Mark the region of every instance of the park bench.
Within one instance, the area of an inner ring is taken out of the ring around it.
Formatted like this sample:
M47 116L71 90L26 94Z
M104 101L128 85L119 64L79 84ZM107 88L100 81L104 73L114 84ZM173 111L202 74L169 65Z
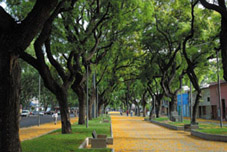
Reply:
M92 132L92 137L94 138L89 138L89 144L91 144L91 148L106 148L107 146L107 144L113 144L113 138L107 138L107 135L97 134L95 130Z
M103 117L103 122L105 123L109 123L109 119L104 119Z

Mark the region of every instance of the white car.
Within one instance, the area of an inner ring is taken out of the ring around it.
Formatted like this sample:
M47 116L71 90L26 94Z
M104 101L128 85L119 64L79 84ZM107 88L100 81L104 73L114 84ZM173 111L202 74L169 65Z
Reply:
M30 111L28 110L22 110L21 116L24 117L28 117L30 115Z

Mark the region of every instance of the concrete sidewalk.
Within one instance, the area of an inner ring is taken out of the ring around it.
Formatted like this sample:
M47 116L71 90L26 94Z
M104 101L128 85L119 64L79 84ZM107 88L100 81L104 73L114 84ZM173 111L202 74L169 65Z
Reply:
M40 125L41 126L35 126L26 128L22 128L19 130L20 140L22 141L31 139L36 138L49 133L53 131L61 128L61 121L58 121L56 125L53 122ZM70 119L71 123L72 124L78 121L78 118L74 118L76 117Z

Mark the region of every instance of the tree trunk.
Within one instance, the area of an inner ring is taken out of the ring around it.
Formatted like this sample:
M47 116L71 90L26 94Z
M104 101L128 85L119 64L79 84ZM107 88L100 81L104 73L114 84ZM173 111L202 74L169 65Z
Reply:
M101 110L103 103L100 103L98 106L98 116L100 116L102 111L101 112L102 108Z
M85 99L86 95L85 90L82 86L78 85L77 86L73 86L73 89L76 94L77 94L79 102L79 117L78 124L82 125L85 124L85 116L86 106L85 107L86 100L85 102L86 98Z
M20 95L20 66L18 62L18 58L17 55L1 50L0 53L0 86L0 140L0 151L3 152L21 152L21 147L19 137L19 123L20 111L19 113Z
M88 110L89 114L89 120L92 120L92 108L94 104L96 98L96 94L94 93L96 93L94 87L92 90L92 93L89 99L89 112Z
M68 107L67 98L67 91L62 89L61 89L58 94L59 95L56 95L58 101L60 106L61 119L62 129L62 134L65 134L72 133L71 125L70 120L70 116Z
M144 101L143 108L143 117L146 117L146 105Z
M156 103L156 112L155 110L156 114L156 118L160 118L159 117L160 110L161 102L159 99Z
M154 106L155 105L153 105L150 111L149 119L150 121L153 117L151 116L153 116Z
M226 82L227 80L227 20L223 19L225 18L223 16L221 19L221 26L220 41L221 49L222 61L224 73L224 78Z
M197 90L197 94L194 106L193 105L193 110L191 124L197 124L196 121L196 119L197 109L199 105L199 101L201 97L201 90Z
M174 117L173 119L172 112L177 111L177 95L175 95L171 97L171 101L169 105L169 116L171 121L174 121L175 119Z
M139 104L136 104L136 106L138 110L136 111L138 111L137 116L140 116L140 111Z

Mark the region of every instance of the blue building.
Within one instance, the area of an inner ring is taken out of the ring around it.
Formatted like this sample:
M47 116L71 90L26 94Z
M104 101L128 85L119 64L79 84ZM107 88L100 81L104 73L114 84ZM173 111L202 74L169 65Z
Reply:
M182 107L181 109L182 105L181 104L182 102L181 102L183 98L183 115L185 117L190 117L190 112L189 101L189 97L187 93L183 93L181 97L181 94L178 94L177 97L177 110L179 115L181 115L181 111Z

